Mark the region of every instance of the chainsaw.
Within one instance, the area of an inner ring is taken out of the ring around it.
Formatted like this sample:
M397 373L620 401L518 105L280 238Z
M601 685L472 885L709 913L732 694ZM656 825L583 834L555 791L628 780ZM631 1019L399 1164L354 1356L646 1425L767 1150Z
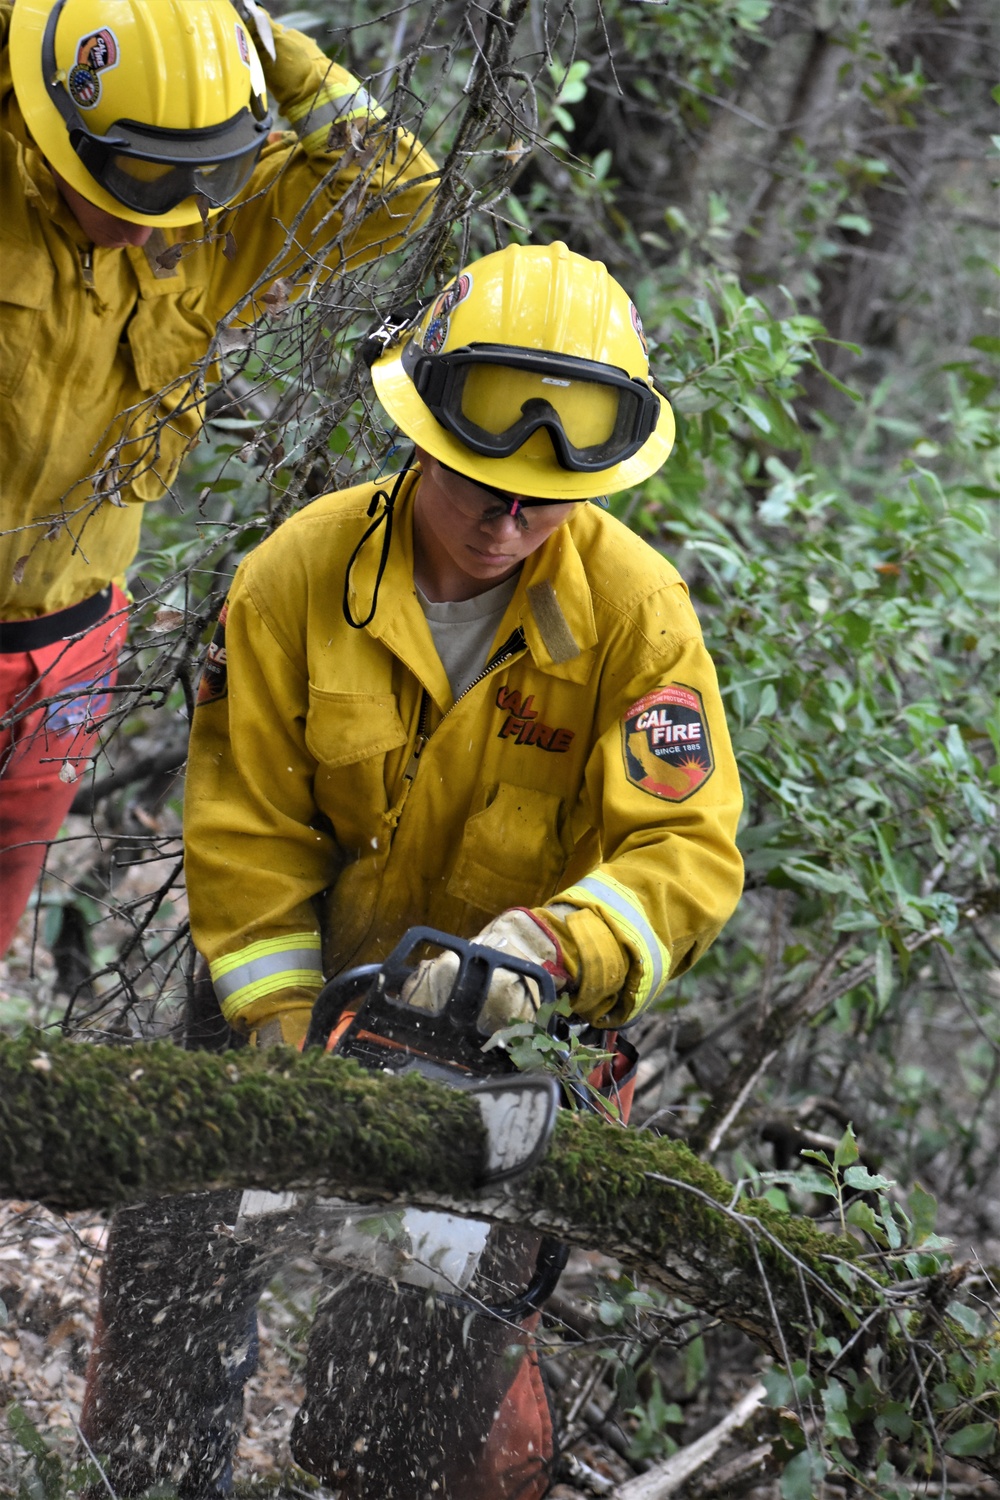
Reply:
M412 1073L466 1092L478 1106L487 1138L480 1186L495 1185L532 1169L544 1155L553 1131L561 1096L557 1081L545 1073L518 1073L503 1048L483 1049L491 1034L478 1024L494 971L500 968L529 977L538 988L542 1004L555 1002L553 978L537 965L427 927L411 927L384 963L356 967L329 981L316 1000L304 1046L355 1060L368 1070L403 1075ZM310 1255L321 1266L353 1269L433 1291L440 1299L462 1305L471 1311L518 1323L552 1294L568 1255L567 1247L543 1238L531 1282L515 1299L493 1306L467 1295L491 1228L487 1222L412 1208L381 1212L342 1200L251 1190L243 1194L235 1233L242 1238L256 1238L265 1221L290 1244L307 1241ZM401 997L407 980L416 972L415 954L432 948L454 953L459 964L447 999L438 1013L419 1009Z

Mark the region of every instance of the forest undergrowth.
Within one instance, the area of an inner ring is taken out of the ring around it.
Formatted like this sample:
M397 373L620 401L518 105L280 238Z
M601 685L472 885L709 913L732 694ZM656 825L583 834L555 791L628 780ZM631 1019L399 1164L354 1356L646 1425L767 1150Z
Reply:
M595 1252L576 1252L542 1329L545 1363L566 1451L553 1497L603 1494L806 1500L995 1494L1000 1386L1000 853L998 849L1000 602L1000 339L996 294L996 18L986 0L773 4L766 0L634 5L629 0L382 6L314 2L308 10L275 4L381 94L396 85L405 117L446 166L440 206L409 252L347 283L318 276L297 301L279 286L258 326L225 333L190 387L211 417L170 498L147 512L123 675L102 753L86 776L0 978L0 1027L116 1047L183 1035L203 986L188 935L180 853L183 767L193 694L214 620L238 560L301 504L397 461L396 438L376 409L357 350L376 314L441 286L463 261L512 240L555 240L604 260L641 306L654 372L678 415L678 442L665 469L640 492L613 497L613 512L673 560L687 581L719 672L747 800L740 838L748 875L743 903L718 944L633 1034L643 1056L633 1126L688 1143L748 1196L854 1241L915 1300L899 1325L917 1348L927 1305L955 1341L896 1384L883 1380L889 1336L876 1326L863 1359L841 1362L817 1328L808 1359L780 1363L748 1338ZM76 1430L104 1231L101 1215L60 1216L17 1201L0 1221L1 1493L32 1500L70 1496L85 1453ZM324 1494L288 1468L287 1440L318 1272L302 1261L283 1270L262 1303L263 1365L251 1391L238 1477L244 1494ZM669 1470L760 1385L760 1403L684 1478Z

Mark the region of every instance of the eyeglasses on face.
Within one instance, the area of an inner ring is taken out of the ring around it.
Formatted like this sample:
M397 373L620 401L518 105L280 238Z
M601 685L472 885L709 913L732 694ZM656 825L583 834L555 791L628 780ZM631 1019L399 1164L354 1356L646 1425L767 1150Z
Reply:
M514 517L523 531L538 529L551 521L550 510L566 502L544 500L516 495L468 476L437 459L440 468L463 481L469 491L451 491L448 496L449 503L469 520L485 525L493 523L508 515Z

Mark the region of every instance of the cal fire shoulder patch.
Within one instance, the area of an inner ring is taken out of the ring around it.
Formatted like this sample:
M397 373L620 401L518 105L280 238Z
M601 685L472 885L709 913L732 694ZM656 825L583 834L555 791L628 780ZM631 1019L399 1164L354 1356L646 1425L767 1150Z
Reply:
M714 762L709 733L700 692L682 684L669 684L645 695L626 711L622 724L623 757L628 780L649 794L671 802L681 802L694 793L713 774Z
M226 624L228 604L222 607L212 641L208 646L197 693L197 705L202 705L224 697L227 691Z

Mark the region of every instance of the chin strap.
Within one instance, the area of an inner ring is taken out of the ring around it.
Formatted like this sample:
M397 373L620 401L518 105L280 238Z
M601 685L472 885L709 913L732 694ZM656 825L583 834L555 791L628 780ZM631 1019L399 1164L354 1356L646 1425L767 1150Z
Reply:
M387 564L393 529L394 509L404 478L414 468L416 451L414 447L410 452L390 491L381 488L375 492L368 506L367 515L373 519L354 549L349 560L345 574L342 605L345 621L353 629L364 629L374 617L377 607L379 588ZM358 620L353 617L350 601L350 587L352 570L364 546L384 523L385 528L378 567L369 611L364 619ZM385 507L376 515L380 503Z

